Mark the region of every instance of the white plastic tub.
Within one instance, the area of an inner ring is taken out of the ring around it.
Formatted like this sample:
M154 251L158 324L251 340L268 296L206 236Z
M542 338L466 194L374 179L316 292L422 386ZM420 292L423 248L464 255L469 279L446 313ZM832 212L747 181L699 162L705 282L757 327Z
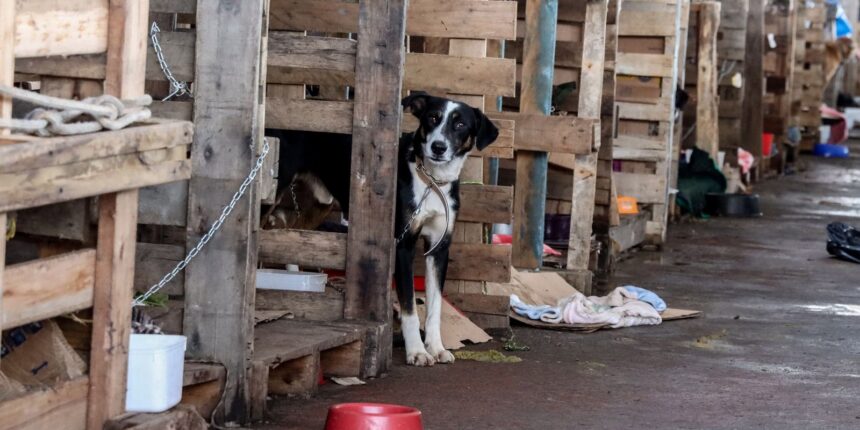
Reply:
M272 269L257 269L256 288L261 289L314 292L324 292L327 281L327 275L322 273L288 271Z
M132 334L129 345L126 409L129 412L141 412L156 413L165 411L178 404L181 399L183 386L184 356L186 345L186 337L173 335Z

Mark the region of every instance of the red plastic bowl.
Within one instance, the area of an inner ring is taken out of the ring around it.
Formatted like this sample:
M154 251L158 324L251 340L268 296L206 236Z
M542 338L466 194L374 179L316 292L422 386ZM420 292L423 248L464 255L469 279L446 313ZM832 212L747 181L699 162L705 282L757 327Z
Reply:
M325 430L423 430L420 411L414 408L390 404L368 403L344 403L331 406L328 413Z

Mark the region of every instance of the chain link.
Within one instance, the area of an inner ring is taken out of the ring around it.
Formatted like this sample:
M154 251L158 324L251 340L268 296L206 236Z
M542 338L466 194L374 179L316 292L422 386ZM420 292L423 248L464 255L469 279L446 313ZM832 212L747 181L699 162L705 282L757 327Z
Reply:
M203 236L182 261L178 263L175 267L156 284L151 287L148 291L133 301L133 306L141 306L152 295L160 290L188 266L192 259L194 259L212 238L221 227L226 219L234 209L236 205L243 196L263 166L264 161L270 150L268 140L264 138L262 152L257 159L255 164L237 191L233 195L231 200L223 209L218 219L212 224L207 233Z
M156 22L153 22L151 27L150 34L151 39L158 63L164 75L168 80L171 86L171 93L161 100L166 101L173 97L187 94L191 97L194 97L187 83L178 81L173 75L165 59L162 48L158 39L158 35L161 31Z

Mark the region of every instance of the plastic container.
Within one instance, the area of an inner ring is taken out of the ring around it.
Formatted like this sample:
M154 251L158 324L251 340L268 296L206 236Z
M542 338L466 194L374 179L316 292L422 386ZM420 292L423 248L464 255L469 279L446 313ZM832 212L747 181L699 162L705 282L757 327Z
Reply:
M774 134L770 133L763 133L762 138L762 151L763 157L769 157L771 156L774 138Z
M132 334L130 339L129 350L126 407L127 412L138 412L157 413L165 411L178 404L182 397L184 362L184 356L186 345L186 337L174 335Z
M762 216L759 201L759 196L754 194L750 195L737 193L726 194L722 193L707 193L705 196L705 212L711 215L731 217L758 217Z
M815 145L813 150L813 154L817 156L828 158L847 158L849 155L849 148L843 145L833 144L820 143Z
M423 430L423 426L420 411L414 408L396 405L372 403L345 403L331 406L328 413L325 430Z
M324 292L328 277L325 273L300 272L272 269L257 269L256 288L262 289L313 292Z

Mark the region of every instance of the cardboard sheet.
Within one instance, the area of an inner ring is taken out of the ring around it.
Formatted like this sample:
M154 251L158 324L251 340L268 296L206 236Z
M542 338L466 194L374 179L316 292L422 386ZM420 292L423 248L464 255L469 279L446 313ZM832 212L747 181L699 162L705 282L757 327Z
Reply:
M447 300L443 300L441 310L441 332L443 345L446 349L453 350L459 349L465 346L463 342L467 341L471 343L484 343L492 340L492 337L456 309ZM426 312L426 307L423 303L425 299L423 294L417 294L416 296L422 302L417 305L417 310L421 324L421 329L424 330L424 323Z

